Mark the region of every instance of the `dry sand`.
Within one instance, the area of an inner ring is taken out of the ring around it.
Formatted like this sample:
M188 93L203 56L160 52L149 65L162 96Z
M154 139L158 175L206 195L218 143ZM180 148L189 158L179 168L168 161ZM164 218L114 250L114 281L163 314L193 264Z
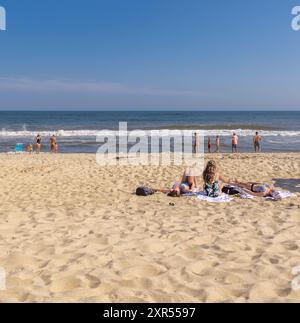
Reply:
M300 301L300 291L292 291L291 284L293 279L292 268L300 265L300 193L294 198L272 203L260 198L253 200L236 200L228 204L211 204L198 201L194 198L169 198L160 193L146 198L134 196L133 191L141 183L156 187L165 187L181 177L182 167L142 167L136 166L100 167L96 164L94 155L0 155L0 265L7 271L7 291L0 291L0 302L45 302L166 302L273 301L277 302ZM213 156L222 166L224 175L245 180L273 182L276 177L278 185L291 184L290 189L299 192L300 170L300 154L218 155Z

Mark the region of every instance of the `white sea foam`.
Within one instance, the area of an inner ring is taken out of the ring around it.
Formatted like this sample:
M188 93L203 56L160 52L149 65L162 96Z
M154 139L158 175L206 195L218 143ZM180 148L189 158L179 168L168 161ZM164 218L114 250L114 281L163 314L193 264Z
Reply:
M28 131L24 130L18 131L10 131L3 129L0 133L0 137L35 137L38 133L43 137L48 137L54 134L58 137L94 137L99 136L120 135L124 135L124 133L114 130L69 130L47 131ZM256 130L248 129L234 129L230 130L218 129L214 129L212 130L205 130L204 132L206 136L218 136L227 137L232 136L233 132L242 137L253 136ZM262 130L258 132L265 137L300 137L300 131L270 131ZM183 131L172 129L173 130L165 129L158 130L142 130L149 136L155 131L155 132L159 131L160 136L174 136L178 135L178 131ZM200 131L201 129L188 130L187 131Z

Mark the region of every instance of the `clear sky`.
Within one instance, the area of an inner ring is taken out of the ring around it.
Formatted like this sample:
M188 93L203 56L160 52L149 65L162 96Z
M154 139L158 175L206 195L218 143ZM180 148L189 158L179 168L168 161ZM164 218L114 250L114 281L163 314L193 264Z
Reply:
M7 14L7 32L0 31L0 110L21 109L141 109L204 109L253 110L278 109L300 110L300 33L292 30L291 26L293 6L300 5L300 0L156 0L88 0L84 1L68 0L0 0L0 6L5 7Z

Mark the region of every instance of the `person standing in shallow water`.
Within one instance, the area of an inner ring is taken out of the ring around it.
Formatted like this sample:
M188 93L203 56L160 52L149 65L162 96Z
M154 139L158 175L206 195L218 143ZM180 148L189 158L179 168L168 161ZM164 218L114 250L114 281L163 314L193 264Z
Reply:
M50 139L50 149L52 153L56 153L56 149L57 151L56 146L57 146L56 139L55 135L53 135Z
M261 144L262 138L259 134L259 132L256 132L256 133L253 139L254 149L255 152L258 153L256 152L261 152Z
M221 151L221 147L220 136L217 136L216 139L216 153L220 153Z
M195 131L193 139L193 153L195 154L199 152L199 137L197 133Z
M36 138L36 142L35 147L36 153L39 154L41 150L41 143L42 139L39 133Z
M233 133L232 140L232 153L238 153L238 141L239 139L236 133Z
M26 146L26 150L28 153L32 153L33 151L33 147L31 143L30 143Z
M211 139L209 136L208 141L208 153L211 153L212 144L211 143Z

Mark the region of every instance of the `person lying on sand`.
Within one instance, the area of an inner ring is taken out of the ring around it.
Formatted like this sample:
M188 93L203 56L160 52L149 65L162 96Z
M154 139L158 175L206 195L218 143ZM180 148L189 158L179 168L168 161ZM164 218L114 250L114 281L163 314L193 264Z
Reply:
M243 189L245 192L250 194L251 195L259 197L274 197L274 194L276 194L276 191L272 189L270 185L263 184L259 183L251 182L244 183L236 180L235 182L230 184L231 185L237 186Z
M220 181L225 183L229 183L228 182L224 177L220 175L217 165L215 161L211 160L207 164L203 172L204 187L204 193L209 197L217 197L221 195L222 188L220 185Z
M197 188L197 183L196 176L194 176L192 171L190 170L186 170L183 175L181 181L179 182L174 183L172 189L156 189L153 191L157 192L161 192L167 194L168 196L175 197L179 197L183 194L194 192Z

